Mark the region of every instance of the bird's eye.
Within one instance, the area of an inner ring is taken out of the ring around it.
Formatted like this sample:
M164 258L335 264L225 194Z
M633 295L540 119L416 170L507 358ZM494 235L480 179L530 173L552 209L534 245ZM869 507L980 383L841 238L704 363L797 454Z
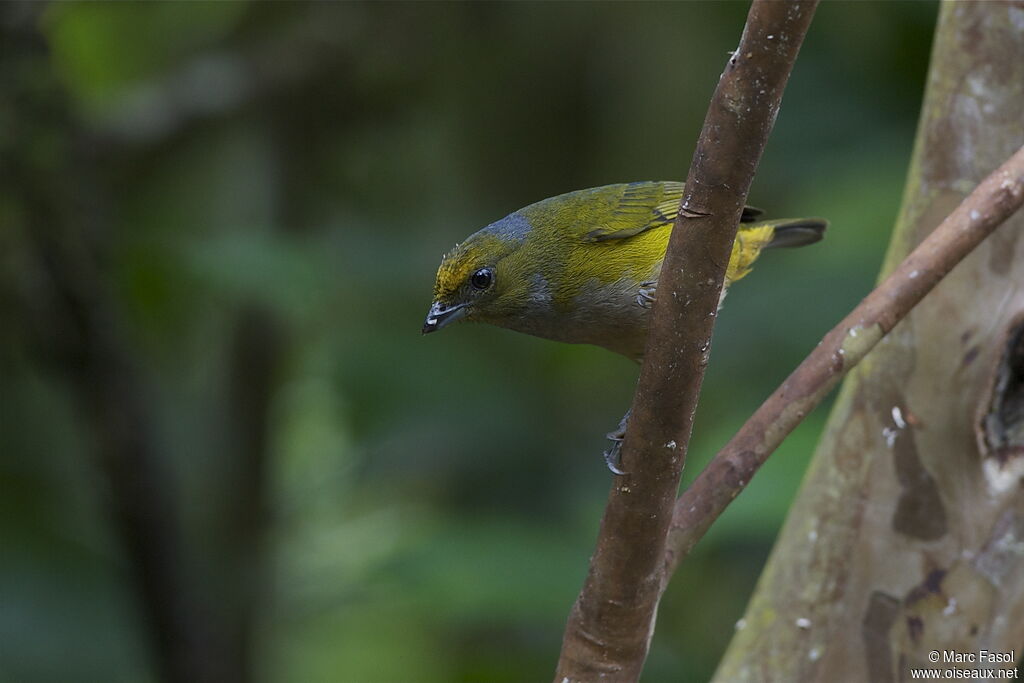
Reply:
M486 289L493 283L493 271L489 268L481 268L474 272L470 279L470 283L475 289L482 290Z

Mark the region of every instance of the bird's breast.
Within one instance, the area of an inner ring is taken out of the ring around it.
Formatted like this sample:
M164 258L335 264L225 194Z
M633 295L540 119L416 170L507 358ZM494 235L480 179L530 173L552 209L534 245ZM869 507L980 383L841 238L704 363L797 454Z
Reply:
M650 311L638 298L643 284L630 276L609 282L595 278L585 283L570 297L563 301L553 300L545 288L537 288L526 314L508 322L506 326L525 333L561 342L591 344L600 346L634 359L639 359L642 355L645 342Z

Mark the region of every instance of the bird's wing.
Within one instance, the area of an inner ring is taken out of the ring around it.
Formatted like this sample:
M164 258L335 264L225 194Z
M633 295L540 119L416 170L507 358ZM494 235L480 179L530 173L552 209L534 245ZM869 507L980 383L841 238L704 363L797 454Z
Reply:
M681 182L666 181L662 182L636 182L621 186L620 194L601 214L595 225L583 235L583 242L595 242L628 238L650 229L671 225L677 216L684 186ZM760 209L748 206L742 212L741 222L746 223L754 221L764 212Z
M582 238L587 242L595 242L628 238L647 230L672 224L676 216L684 185L678 182L636 182L621 186L621 192L610 205L602 211L598 221Z

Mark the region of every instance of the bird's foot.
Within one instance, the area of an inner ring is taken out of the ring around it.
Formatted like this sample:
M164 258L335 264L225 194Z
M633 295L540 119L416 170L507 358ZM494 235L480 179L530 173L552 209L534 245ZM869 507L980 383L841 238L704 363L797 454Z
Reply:
M607 434L606 437L612 443L603 455L606 463L609 469L612 473L620 476L628 473L621 469L621 449L626 431L626 424L630 414L628 411L620 422L617 429Z
M621 469L621 450L622 438L615 439L609 436L609 440L613 442L603 454L607 466L612 473L616 475L624 475L628 473Z
M654 302L657 286L657 281L642 282L636 298L636 304L643 308L651 308Z

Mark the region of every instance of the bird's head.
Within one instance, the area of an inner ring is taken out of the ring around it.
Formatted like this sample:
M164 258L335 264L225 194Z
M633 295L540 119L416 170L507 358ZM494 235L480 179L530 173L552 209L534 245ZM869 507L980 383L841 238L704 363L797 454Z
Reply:
M526 219L516 213L472 235L444 256L436 276L433 301L422 330L424 334L433 332L459 320L480 321L507 327L514 326L516 320L529 313L532 292L536 278L522 248L530 228Z

